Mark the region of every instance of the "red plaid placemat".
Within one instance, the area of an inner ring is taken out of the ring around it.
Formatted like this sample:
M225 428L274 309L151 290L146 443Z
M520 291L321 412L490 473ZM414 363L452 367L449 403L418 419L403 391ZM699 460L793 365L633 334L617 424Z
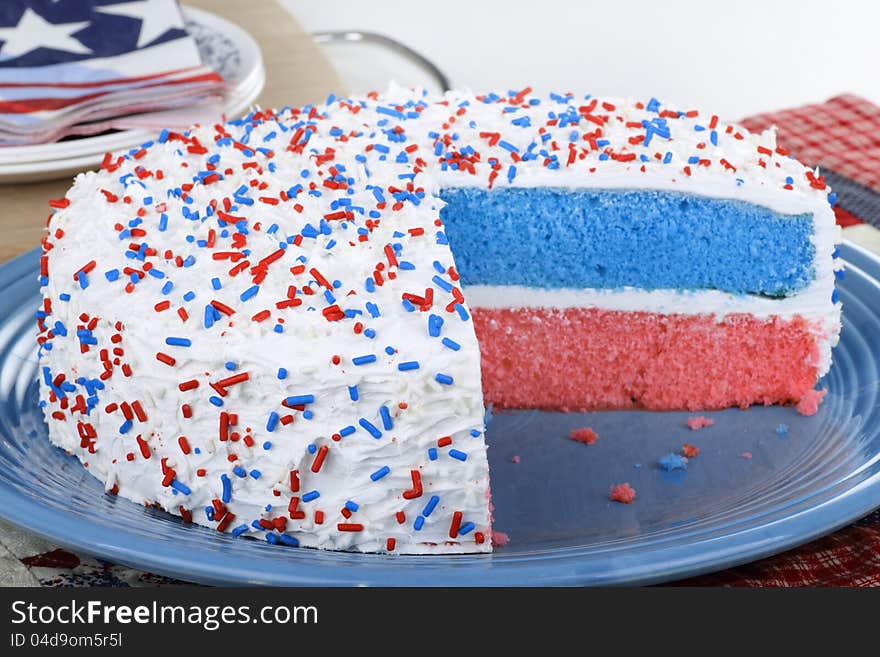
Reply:
M776 125L778 143L788 149L792 155L806 164L820 167L821 172L839 197L835 211L839 225L845 226L866 221L880 228L880 107L855 95L841 95L824 102L776 112L757 115L743 120L743 125L752 131L760 131Z
M743 125L753 131L759 131L776 124L778 141L798 159L808 164L831 170L875 190L880 190L880 107L855 95L841 95L819 104L808 105L778 112L756 115L743 121Z

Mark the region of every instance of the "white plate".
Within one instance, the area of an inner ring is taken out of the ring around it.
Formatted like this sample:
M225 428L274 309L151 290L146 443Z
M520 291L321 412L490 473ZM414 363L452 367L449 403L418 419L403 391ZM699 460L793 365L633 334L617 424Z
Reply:
M231 88L226 97L224 109L225 115L230 118L237 116L250 106L261 92L265 82L265 73L259 46L249 34L236 25L210 12L185 6L183 12L189 31L196 40L203 60L229 82ZM0 148L0 184L37 181L65 177L83 170L97 167L106 152L124 149L151 139L152 132L145 130L129 130L110 134L40 145Z

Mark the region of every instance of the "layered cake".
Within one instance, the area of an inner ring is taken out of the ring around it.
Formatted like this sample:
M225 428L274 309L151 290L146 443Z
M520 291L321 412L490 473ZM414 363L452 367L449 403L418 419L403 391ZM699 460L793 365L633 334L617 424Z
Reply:
M489 551L491 527L483 406L568 410L629 408L706 409L801 401L828 369L840 324L833 197L820 175L786 155L770 132L759 135L694 110L641 101L515 91L503 94L454 92L438 97L394 88L384 95L328 100L325 105L255 112L244 118L179 134L166 131L129 152L106 156L100 171L81 174L50 217L41 266L43 308L38 312L42 401L52 441L75 455L112 492L235 536L259 536L273 543L331 549L420 553Z

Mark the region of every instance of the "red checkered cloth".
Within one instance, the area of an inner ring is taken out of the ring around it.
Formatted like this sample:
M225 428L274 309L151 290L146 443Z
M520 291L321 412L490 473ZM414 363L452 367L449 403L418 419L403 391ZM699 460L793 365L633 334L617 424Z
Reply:
M811 166L818 166L838 196L838 204L835 208L838 222L842 227L865 221L880 227L880 107L855 95L841 95L822 103L753 116L743 120L742 124L754 133L776 125L778 143L789 150L794 157Z
M676 582L677 586L779 587L819 586L852 587L880 587L880 517L877 522L867 524L859 523L778 556L762 560L713 574Z
M853 95L842 95L823 103L749 117L741 123L752 131L760 131L775 125L779 144L804 163L819 167L838 197L838 204L835 208L838 224L845 226L866 221L880 227L880 107ZM675 583L690 586L786 587L801 586L880 586L880 511L876 511L859 522L830 535L785 553L743 566Z
M772 113L756 115L743 121L743 125L753 131L760 131L773 125L777 126L778 142L803 162L829 169L875 190L880 190L880 107L862 98L852 95L841 95L825 102Z

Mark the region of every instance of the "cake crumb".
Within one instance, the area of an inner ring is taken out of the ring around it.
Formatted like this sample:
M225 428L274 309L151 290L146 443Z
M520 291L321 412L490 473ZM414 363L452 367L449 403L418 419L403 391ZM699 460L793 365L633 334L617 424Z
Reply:
M508 535L506 533L494 530L492 530L492 547L502 547L508 544L510 540Z
M571 440L588 445L594 444L598 438L596 432L589 427L584 427L571 430L569 437Z
M823 388L822 390L809 390L801 398L796 407L797 412L805 416L813 416L818 410L819 406L828 390Z
M781 438L787 438L789 431L789 427L785 424L780 424L775 428L775 433Z
M687 426L692 430L698 430L702 428L711 426L714 424L714 420L701 416L689 417L687 421Z
M753 457L752 456L751 452L743 452L741 455L742 458L746 459L750 459Z
M700 454L700 449L697 447L687 443L682 445L681 451L684 457L690 459L695 457Z
M636 496L636 490L632 488L628 482L625 482L620 484L611 486L610 493L610 500L626 504L631 504Z
M521 459L519 455L515 455L511 457L510 461L515 464L520 463Z
M687 458L677 454L670 453L659 460L659 465L661 469L665 471L682 470L686 470L688 462Z

